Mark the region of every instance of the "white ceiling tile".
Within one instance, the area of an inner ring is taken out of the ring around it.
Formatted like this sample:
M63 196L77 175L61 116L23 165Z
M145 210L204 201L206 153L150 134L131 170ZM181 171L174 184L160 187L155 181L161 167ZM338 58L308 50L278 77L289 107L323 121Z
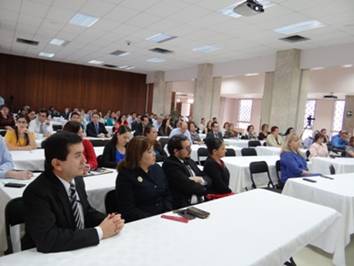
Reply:
M105 15L109 13L112 9L116 7L116 4L104 2L98 2L95 0L87 0L87 2L81 7L80 12L84 14L90 14L91 16L95 16L100 18Z
M140 11L144 11L149 8L155 4L159 2L159 0L143 0L145 1L137 0L125 0L121 2L120 5L126 7L133 9L139 10Z

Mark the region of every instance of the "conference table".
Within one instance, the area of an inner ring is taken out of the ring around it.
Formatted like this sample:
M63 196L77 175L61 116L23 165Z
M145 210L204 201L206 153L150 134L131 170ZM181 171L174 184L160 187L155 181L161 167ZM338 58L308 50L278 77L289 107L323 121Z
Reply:
M354 233L354 174L340 174L338 175L329 175L327 178L319 176L309 177L309 179L317 181L315 183L309 182L300 178L294 178L288 179L282 192L284 195L288 195L300 199L326 206L334 209L341 213L343 217L345 237L345 245L349 244L350 240L350 236Z
M40 171L44 171L44 159L45 161L44 149L33 149L35 150L25 151L10 151L13 160L15 165L15 169L20 170ZM95 152L97 157L103 153L103 151L104 147L100 146L102 147L94 147Z
M223 160L230 173L230 177L229 186L232 191L236 193L241 192L245 190L245 188L251 188L252 184L250 177L249 164L252 162L261 161L265 161L268 165L270 175L272 180L274 184L278 183L275 166L277 160L281 158L278 156L237 156L235 157L224 157ZM263 173L255 175L255 182L257 186L264 186L268 184L268 179L267 174Z
M354 173L354 158L344 158L340 157L336 158L324 157L315 157L311 159L312 165L310 170L314 173L326 174L330 174L330 170L329 169L330 165L333 165L337 174L346 173Z
M225 138L227 139L223 139L223 140L225 144L225 145L236 146L242 148L247 148L248 146L249 141L253 141L252 140L248 140L232 138ZM263 145L265 141L260 141L261 145Z
M93 207L101 212L105 213L104 199L107 192L115 188L115 183L117 175L117 171L113 169L109 169L110 172L105 174L100 174L84 177L86 192L87 192L88 200ZM4 185L9 182L21 183L27 185L36 179L39 175L39 173L35 173L33 177L29 180L22 180L4 179L0 180L0 246L0 253L6 250L7 246L6 242L5 221L4 212L5 214L5 208L7 204L10 200L18 197L22 197L22 195L26 187L18 188L5 187ZM12 232L17 236L14 241L16 248L15 250L19 250L19 239L20 231L18 226L14 226Z
M126 224L120 234L114 237L101 241L98 246L90 247L68 252L46 254L40 253L33 249L6 256L0 258L0 265L25 265L29 266L46 265L93 265L148 266L152 265L157 266L203 265L208 266L223 265L262 266L281 265L309 243L333 254L333 265L341 266L345 265L342 217L337 211L329 208L264 190L257 189L248 192L200 204L198 207L211 213L207 219L195 219L185 223L162 219L159 215Z

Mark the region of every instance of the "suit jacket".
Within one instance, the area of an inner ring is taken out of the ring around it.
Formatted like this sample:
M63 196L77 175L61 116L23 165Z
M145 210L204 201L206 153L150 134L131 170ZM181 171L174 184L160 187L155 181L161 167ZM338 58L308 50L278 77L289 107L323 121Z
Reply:
M175 209L180 208L191 205L191 199L192 195L203 196L207 194L207 187L211 185L211 179L207 176L203 174L196 164L192 159L187 159L186 161L190 166L194 172L196 176L202 176L207 183L206 187L189 179L190 175L187 166L174 156L169 156L163 164L163 169L167 177L173 200L173 206Z
M223 166L218 163L213 159L209 157L208 158L205 162L204 167L204 173L212 179L212 186L208 189L208 193L228 193L232 192L229 186L230 173L229 172L225 165Z
M84 182L82 177L75 178L76 190L79 196L84 215L85 225L85 229L76 230L74 218L67 193L62 183L53 173L48 171L41 174L37 179L30 183L24 192L23 196L25 208L25 215L26 235L23 241L23 247L24 249L36 246L38 251L43 253L68 251L99 244L99 239L97 231L94 227L101 223L105 216L91 207L87 199Z
M105 145L103 153L99 163L101 167L115 168L117 167L116 156L116 146L110 141Z
M101 133L105 134L109 134L108 133L104 125L104 124L99 122L99 132L97 135L96 129L96 128L93 122L89 122L91 123L87 124L86 129L86 135L89 137L98 137L96 136Z
M222 134L223 133L219 132L215 135L217 135L216 137L213 132L209 132L206 137L207 138L218 138L222 140L223 139Z
M117 202L118 209L124 219L128 222L144 218L162 213L172 209L172 200L166 177L162 169L159 165L155 164L150 167L148 173L144 172L141 168L133 169L124 169L120 171L116 180Z

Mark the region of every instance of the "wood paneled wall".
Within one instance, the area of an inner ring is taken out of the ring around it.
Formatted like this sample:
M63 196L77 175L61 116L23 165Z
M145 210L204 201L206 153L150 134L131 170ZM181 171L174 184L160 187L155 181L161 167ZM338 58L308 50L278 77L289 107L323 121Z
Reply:
M42 107L54 106L61 111L66 107L78 107L86 110L95 108L103 112L110 110L119 110L124 113L135 111L141 113L152 110L145 110L146 106L152 107L147 92L146 75L98 68L65 63L42 60L10 55L0 54L0 95L8 102L11 96L13 97L13 108L17 109L25 105L30 105L33 109L37 110Z

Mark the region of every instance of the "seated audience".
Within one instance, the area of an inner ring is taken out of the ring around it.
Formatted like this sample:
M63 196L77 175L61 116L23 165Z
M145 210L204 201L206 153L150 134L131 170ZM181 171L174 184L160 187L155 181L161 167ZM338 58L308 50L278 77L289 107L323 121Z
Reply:
M229 186L230 173L221 158L224 157L226 151L225 146L222 140L217 138L211 138L207 139L206 143L209 155L204 165L204 173L212 180L211 185L208 189L208 193L215 194L221 194L228 193L232 192Z
M38 114L36 119L32 120L29 125L29 130L34 133L44 135L42 136L46 137L50 136L53 132L53 128L52 124L49 120L48 117L48 113L46 109L41 109Z
M123 115L119 116L119 117L114 125L114 127L117 131L119 127L123 125L126 126L128 126L128 123L126 115Z
M129 141L131 137L131 132L129 128L125 126L121 126L114 134L111 140L105 145L104 149L100 163L100 166L105 167L112 168L116 168L119 162L123 160L124 160L126 151L126 146Z
M228 128L225 130L223 138L234 138L238 136L238 133L233 123L230 123Z
M194 144L203 144L203 142L200 137L197 131L198 130L195 123L193 121L189 121L188 124L188 129L190 133L193 145Z
M29 171L18 171L14 170L15 166L10 153L7 148L2 136L0 136L0 179L3 178L10 178L22 180L29 179L33 176L31 172Z
M324 128L323 127L320 131L320 132L325 138L325 143L329 143L329 136L327 134L327 130Z
M169 136L173 128L170 123L170 118L167 118L163 119L160 128L159 126L158 135L161 136Z
M206 126L205 123L205 119L206 118L202 117L199 125L199 133L203 133Z
M103 123L99 122L100 118L100 115L96 112L97 113L93 113L91 118L91 122L87 124L86 129L86 133L87 137L96 137L100 138L104 137L108 137L108 133Z
M69 251L99 244L100 240L113 236L119 233L123 227L124 223L119 214L108 214L106 217L101 213L91 207L87 199L84 182L82 178L85 167L85 158L83 154L82 138L76 134L69 132L62 132L53 135L46 140L44 145L45 153L45 171L31 183L27 187L23 194L23 198L25 210L25 221L26 235L23 242L24 249L35 246L39 252L45 252L43 253Z
M64 119L69 120L70 114L70 108L67 107L65 108L63 113L61 113L61 115Z
M187 137L190 143L193 143L191 136L191 135L188 129L188 125L187 122L183 121L179 121L177 125L177 128L174 128L171 132L169 136L169 138L171 138L176 135L181 135L181 134Z
M320 133L317 133L314 138L314 142L313 143L310 147L309 152L310 150L310 158L315 157L328 157L329 153L328 150L327 145L325 142L325 136Z
M303 144L303 148L307 149L311 148L310 147L314 142L315 136L320 133L319 132L318 130L315 130L312 135L308 136L305 140L304 138Z
M332 137L331 142L332 148L343 151L345 150L346 145L348 145L348 141L349 135L347 131L343 130L341 130L338 134Z
M157 132L156 128L151 125L148 125L145 129L144 135L145 135L152 146L153 146L156 158L156 161L159 162L163 161L166 159L166 155L161 145L157 139Z
M222 139L222 135L220 131L219 130L219 125L217 121L215 121L211 123L211 131L209 131L208 135L207 133L206 139L211 138L217 138Z
M212 125L211 127L212 122L213 121L209 120L206 125L204 129L204 132L202 133L207 134L212 131Z
M290 134L295 133L295 129L292 127L291 127L287 128L287 129L283 135L284 137L285 140Z
M268 135L266 140L267 146L280 147L282 146L283 142L283 140L279 133L279 128L277 126L273 126L271 129L271 133Z
M105 121L105 125L110 126L114 126L116 122L116 114L115 112L111 112L108 116Z
M261 131L258 135L258 140L262 140L261 141L266 139L269 134L269 125L267 124L263 124L261 127Z
M29 150L36 149L37 145L35 139L35 135L34 133L29 131L28 126L28 120L27 116L26 116L19 114L16 120L16 125L13 130L12 128L8 130L7 130L6 134L4 138L9 150Z
M132 124L132 129L134 132L134 136L143 136L144 134L145 128L150 124L150 120L149 120L148 116L144 115L142 116L141 116L140 120L138 119L133 123Z
M257 139L257 135L254 129L254 126L253 125L249 125L247 128L245 135L241 138L246 139L252 140Z
M347 145L345 150L347 158L348 157L354 157L354 136L353 136L351 137L350 137L348 145Z
M207 189L211 184L210 178L203 174L194 161L190 159L191 149L191 145L189 139L184 135L175 135L168 141L168 151L170 155L163 164L163 169L168 179L169 187L172 194L173 202L173 208L176 209L188 206L203 201L204 197L207 193Z
M88 171L96 169L98 165L94 148L92 144L88 139L84 139L83 132L82 128L80 123L75 121L69 121L64 125L63 130L65 132L70 132L74 133L78 135L82 138L82 143L84 147L84 154L86 161L85 173L86 175Z
M299 151L300 144L300 140L298 136L294 133L289 135L284 144L280 155L281 177L281 185L284 185L288 178L293 178L306 176L311 175L308 171L307 165L306 161Z
M10 111L9 107L6 105L2 105L0 108L0 129L8 129L15 126L15 122L12 114Z
M145 137L141 136L137 136L130 141L127 148L125 159L119 164L118 169L119 173L116 181L117 203L118 209L121 213L123 218L128 222L144 218L162 213L172 209L172 199L169 191L166 177L161 167L155 163L154 149L149 140Z

